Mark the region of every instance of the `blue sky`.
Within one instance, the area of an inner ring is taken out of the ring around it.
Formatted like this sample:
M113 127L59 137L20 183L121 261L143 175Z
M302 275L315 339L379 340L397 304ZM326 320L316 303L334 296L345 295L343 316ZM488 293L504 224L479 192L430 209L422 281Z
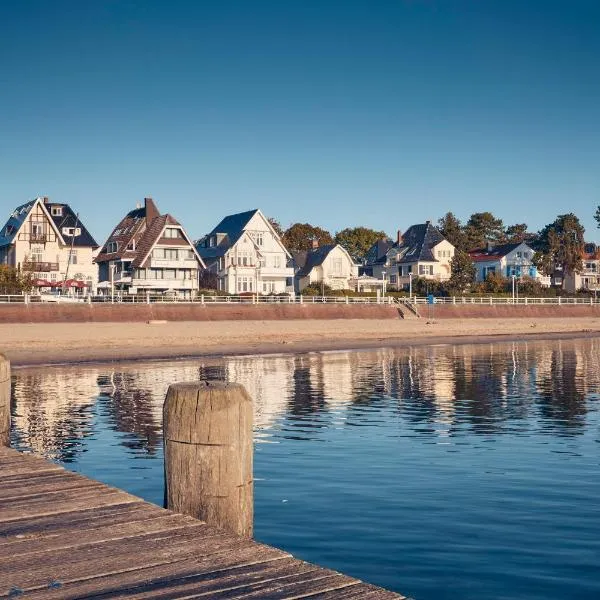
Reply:
M600 239L592 216L600 200L600 3L595 0L519 0L271 1L45 1L22 0L0 4L0 206L7 217L11 208L41 194L71 204L100 242L119 219L147 194L155 198L161 210L177 217L194 238L208 231L226 214L258 207L286 225L307 221L334 231L357 224L393 232L452 211L465 221L472 212L490 210L509 223L526 222L536 231L561 213L573 211L581 218L590 240Z

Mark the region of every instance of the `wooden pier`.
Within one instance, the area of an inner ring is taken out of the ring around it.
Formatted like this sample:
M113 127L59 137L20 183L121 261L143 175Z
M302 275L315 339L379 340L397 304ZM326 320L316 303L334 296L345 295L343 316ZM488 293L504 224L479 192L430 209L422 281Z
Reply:
M354 578L295 559L284 551L230 534L193 518L168 511L124 492L66 470L41 458L0 447L0 598L52 599L61 600L88 598L150 598L155 599L202 598L289 599L294 598L355 599L364 598L370 600L403 598L397 594L361 582Z

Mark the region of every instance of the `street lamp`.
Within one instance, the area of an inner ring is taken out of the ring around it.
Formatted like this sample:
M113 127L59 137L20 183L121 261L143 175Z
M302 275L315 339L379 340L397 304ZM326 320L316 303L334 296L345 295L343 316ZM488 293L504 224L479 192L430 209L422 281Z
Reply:
M384 270L382 270L382 296L385 297L386 285L386 271Z
M515 275L513 271L512 278L512 303L515 304Z
M412 272L409 272L409 299L412 303Z

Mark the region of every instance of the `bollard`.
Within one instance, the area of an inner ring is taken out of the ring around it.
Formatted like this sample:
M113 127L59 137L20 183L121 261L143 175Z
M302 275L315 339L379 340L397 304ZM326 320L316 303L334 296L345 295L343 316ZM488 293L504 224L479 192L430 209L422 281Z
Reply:
M10 362L4 355L0 354L0 447L10 447L10 441L11 415L10 411L11 391Z
M169 386L163 409L165 484L165 505L168 509L197 518L213 525L250 539L253 532L253 407L252 400L242 385L217 381L173 384Z

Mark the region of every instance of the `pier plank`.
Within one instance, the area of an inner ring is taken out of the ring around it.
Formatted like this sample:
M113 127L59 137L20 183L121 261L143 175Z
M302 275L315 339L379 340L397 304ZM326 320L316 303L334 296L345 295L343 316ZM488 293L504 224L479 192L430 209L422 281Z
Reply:
M292 558L287 552L230 534L195 519L165 510L124 492L67 471L38 457L0 448L0 597L24 595L31 600L73 600L81 598L132 598L162 600L181 598L265 599L318 598L365 598L376 600L402 597L397 594L364 584L357 579Z

